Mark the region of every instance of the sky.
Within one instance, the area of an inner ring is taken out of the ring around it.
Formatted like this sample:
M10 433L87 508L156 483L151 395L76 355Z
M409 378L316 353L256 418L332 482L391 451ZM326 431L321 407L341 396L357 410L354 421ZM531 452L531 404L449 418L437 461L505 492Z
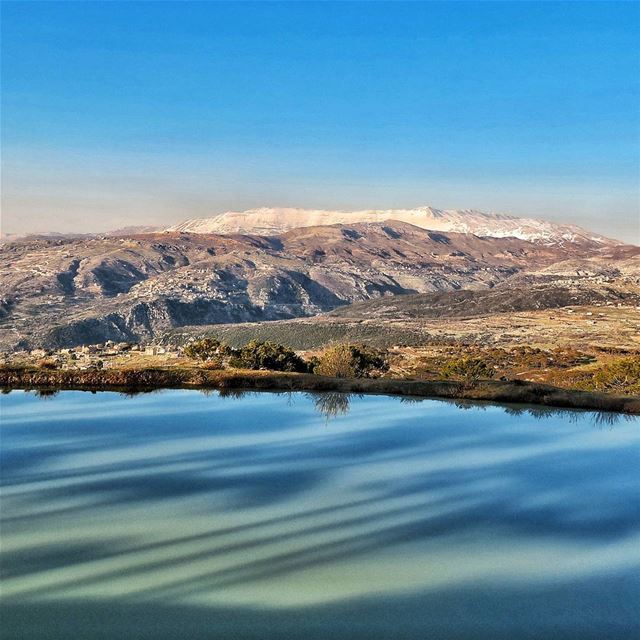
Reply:
M489 3L390 3L2 2L2 232L90 232L141 224L164 225L184 219L261 206L290 206L336 209L415 207L470 208L576 223L609 236L640 244L640 3Z

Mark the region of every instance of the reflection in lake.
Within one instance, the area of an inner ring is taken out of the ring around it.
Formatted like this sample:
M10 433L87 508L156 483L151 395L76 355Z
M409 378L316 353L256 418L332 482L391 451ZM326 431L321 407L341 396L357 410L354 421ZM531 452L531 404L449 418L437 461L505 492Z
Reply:
M351 395L337 392L320 392L316 393L311 393L307 394L313 401L317 412L322 415L328 420L339 416L343 416L349 413Z
M192 391L166 391L129 397L110 393L63 392L44 398L17 391L1 398L2 552L2 638L506 638L637 638L640 597L640 421L584 412L330 394L204 394Z

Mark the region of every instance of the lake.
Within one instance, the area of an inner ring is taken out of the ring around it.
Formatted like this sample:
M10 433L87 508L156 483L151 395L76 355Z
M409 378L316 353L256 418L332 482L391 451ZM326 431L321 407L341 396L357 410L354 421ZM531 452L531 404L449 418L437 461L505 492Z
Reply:
M71 638L380 639L640 638L640 420L619 415L371 396L351 397L335 394L206 394L196 391L168 391L130 396L114 393L62 392L49 396L15 391L1 397L2 566L2 638Z

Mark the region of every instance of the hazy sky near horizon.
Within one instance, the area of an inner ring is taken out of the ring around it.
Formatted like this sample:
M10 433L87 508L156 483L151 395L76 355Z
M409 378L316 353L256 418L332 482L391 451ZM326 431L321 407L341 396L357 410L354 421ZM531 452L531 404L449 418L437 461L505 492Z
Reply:
M2 232L59 231L101 231L132 224L160 224L258 206L294 206L336 209L409 207L476 208L576 223L619 239L640 243L640 3L400 3L2 2Z

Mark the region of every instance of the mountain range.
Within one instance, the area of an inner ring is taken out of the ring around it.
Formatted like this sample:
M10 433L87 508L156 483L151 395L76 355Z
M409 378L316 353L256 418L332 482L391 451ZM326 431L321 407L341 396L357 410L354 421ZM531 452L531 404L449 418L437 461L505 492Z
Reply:
M471 233L478 236L493 237L510 237L549 244L619 244L623 243L593 233L574 225L560 224L545 220L519 217L473 210L443 210L425 206L412 209L397 209L344 211L314 210L298 208L260 208L239 212L232 211L211 217L191 219L165 228L170 232L207 233L227 234L232 233L251 233L271 236L296 228L336 224L376 223L392 220L403 222L428 230L461 233Z
M476 231L429 230L419 225L393 219L332 224L327 213L321 226L305 226L310 219L271 212L263 221L289 228L296 220L306 224L276 233L273 225L268 233L237 233L228 225L241 222L230 214L210 219L226 233L205 233L203 223L192 222L191 232L180 229L138 233L136 229L93 237L35 237L3 243L0 249L0 348L7 350L43 346L69 346L114 340L148 341L175 327L296 318L321 314L349 304L395 295L503 288L514 282L521 297L527 286L521 276L529 274L534 280L556 274L578 276L583 289L596 280L609 299L620 300L618 280L637 281L640 248L610 240L570 226L485 214L475 216L414 209L409 217L424 214L420 224L463 225ZM243 225L255 214L245 211Z

